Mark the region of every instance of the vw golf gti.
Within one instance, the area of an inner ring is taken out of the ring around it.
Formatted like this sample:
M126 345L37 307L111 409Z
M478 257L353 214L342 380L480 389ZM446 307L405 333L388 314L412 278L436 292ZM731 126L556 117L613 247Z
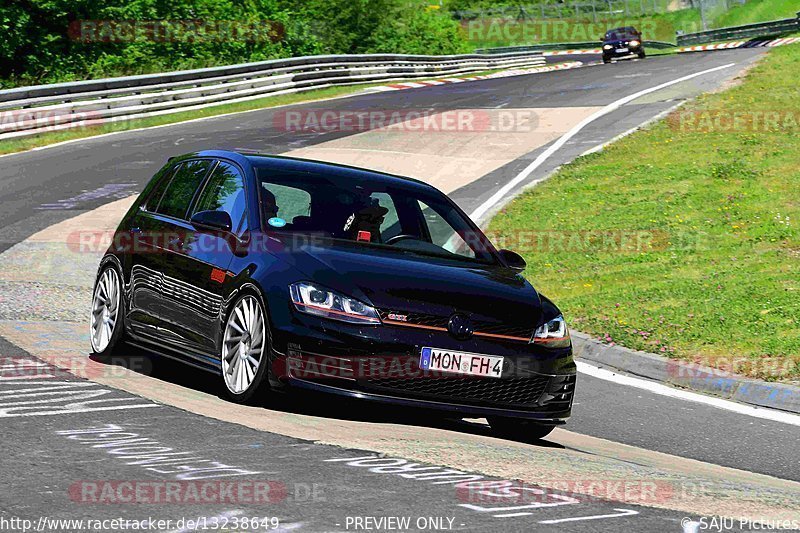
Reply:
M486 417L497 433L541 439L570 416L576 376L568 327L559 309L521 276L526 262L514 252L496 249L469 217L443 193L421 181L360 169L299 159L224 151L202 151L171 159L150 181L120 224L98 269L91 312L91 347L98 356L107 356L125 341L219 374L229 398L240 403L271 391L303 389L441 412L460 417Z

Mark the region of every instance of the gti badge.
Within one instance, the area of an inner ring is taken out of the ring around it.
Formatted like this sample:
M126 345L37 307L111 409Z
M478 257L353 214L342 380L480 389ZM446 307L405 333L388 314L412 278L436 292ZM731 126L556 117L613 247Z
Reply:
M402 314L390 313L386 317L390 320L396 321L407 322L408 318L407 315Z
M460 340L466 340L472 337L474 332L474 329L470 318L462 314L455 314L450 317L448 324L448 330L453 337Z

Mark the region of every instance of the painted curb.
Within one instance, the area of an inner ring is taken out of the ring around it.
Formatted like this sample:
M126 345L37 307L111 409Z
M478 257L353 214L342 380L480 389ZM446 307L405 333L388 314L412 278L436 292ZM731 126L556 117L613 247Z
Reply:
M570 61L561 63L528 67L524 67L505 69L491 74L470 76L454 76L446 78L434 79L422 81L408 81L389 84L370 88L365 90L371 92L378 92L421 88L442 85L472 81L510 77L543 73L561 70L566 70L583 67L588 65L580 61Z
M800 414L800 387L779 383L772 383L744 377L711 368L670 359L654 354L638 351L615 345L605 344L584 333L572 331L574 356L580 359L674 386L723 398L755 406L770 408Z
M797 43L800 42L800 38L790 37L792 38L784 38L768 40L748 40L732 41L713 44L687 46L678 48L677 53L685 53L746 48L774 47Z

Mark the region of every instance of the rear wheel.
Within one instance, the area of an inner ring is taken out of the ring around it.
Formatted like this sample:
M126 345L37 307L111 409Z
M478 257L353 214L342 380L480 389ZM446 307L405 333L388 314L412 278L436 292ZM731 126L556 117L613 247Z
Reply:
M111 264L102 269L96 280L92 304L90 326L90 334L91 346L94 353L100 356L110 356L122 338L124 327L121 310L122 306L122 295L120 275L117 269Z
M500 436L522 441L541 440L552 432L556 426L539 424L532 421L512 418L496 417L487 418L493 431Z
M266 355L267 337L267 324L264 309L259 299L252 294L245 294L237 300L228 316L223 334L221 359L222 375L229 397L234 401L242 403L251 399L259 389L265 377L268 364Z

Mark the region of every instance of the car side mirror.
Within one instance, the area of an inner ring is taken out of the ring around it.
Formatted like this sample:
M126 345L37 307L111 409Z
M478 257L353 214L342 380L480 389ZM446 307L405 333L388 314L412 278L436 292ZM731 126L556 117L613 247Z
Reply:
M232 221L230 215L224 211L218 211L208 210L195 213L191 218L190 222L198 231L212 232L216 231L223 232L230 232L232 228Z
M508 267L516 272L520 272L524 271L527 265L523 257L517 253L507 249L503 249L499 251L501 257Z

